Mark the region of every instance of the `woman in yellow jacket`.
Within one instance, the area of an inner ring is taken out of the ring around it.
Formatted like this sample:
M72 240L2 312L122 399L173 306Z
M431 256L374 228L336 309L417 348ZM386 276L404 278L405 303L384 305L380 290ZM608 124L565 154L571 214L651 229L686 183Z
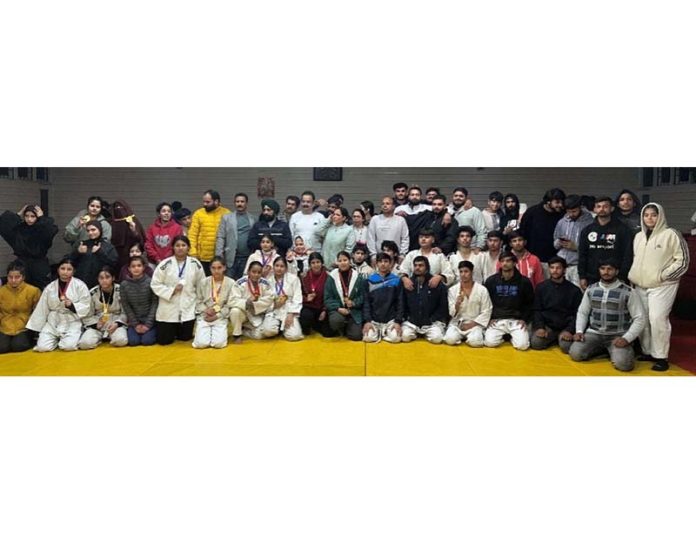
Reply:
M212 190L207 190L203 196L203 207L194 212L188 234L191 245L189 256L196 258L201 262L206 276L210 276L210 263L215 255L216 239L218 228L223 216L231 211L221 206L219 192Z
M41 296L41 290L25 282L25 267L23 263L17 260L9 264L7 271L7 284L0 288L0 353L15 352L20 352L28 350L32 347L32 333L26 329L26 324Z
M668 227L663 207L659 204L651 202L643 207L641 214L641 230L634 238L634 259L629 274L629 280L633 283L647 313L648 321L640 336L640 341L644 360L653 361L652 371L665 371L669 368L668 359L671 331L669 315L677 293L680 278L685 274L689 266L689 254L688 247L681 234L677 230Z

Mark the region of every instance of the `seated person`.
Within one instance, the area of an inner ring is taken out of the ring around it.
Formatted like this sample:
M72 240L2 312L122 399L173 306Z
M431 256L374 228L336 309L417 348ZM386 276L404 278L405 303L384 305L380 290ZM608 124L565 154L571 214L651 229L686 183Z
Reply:
M371 343L378 342L382 339L391 343L397 343L401 341L401 322L400 318L403 312L402 286L398 276L391 272L393 261L393 257L385 252L381 252L376 256L377 266L377 272L372 274L366 281L363 305L363 341Z
M576 333L569 354L573 360L583 362L607 351L614 368L620 371L631 371L634 367L634 351L631 344L639 335L645 325L645 310L639 297L635 290L618 279L619 263L611 258L600 262L599 269L600 281L589 286L584 293L576 318Z
M98 285L90 290L92 305L90 314L82 320L85 328L78 345L79 349L84 350L93 349L99 346L103 340L108 340L113 347L120 347L128 345L127 324L127 317L121 301L120 290L120 285L115 283L115 270L109 266L105 266L98 274Z
M423 335L430 343L438 344L443 341L445 329L448 318L448 290L443 281L438 281L432 286L433 277L430 273L429 260L424 256L417 256L412 260L413 272L411 279L413 289L403 288L403 307L402 342L409 342L415 339L419 335Z
M354 341L360 341L362 337L362 312L365 278L351 267L350 255L345 251L340 251L337 256L337 269L332 270L326 283L324 295L324 302L328 312L329 326L334 333L338 335L344 333L347 338Z
M283 257L277 256L273 264L273 273L269 279L274 297L274 303L271 309L266 313L262 329L264 337L270 338L282 333L283 337L289 341L297 341L304 338L300 324L299 318L302 307L302 288L300 280L296 274L288 272L288 263Z
M223 348L227 346L228 340L228 323L230 308L229 301L234 291L237 300L242 297L239 287L235 281L227 275L226 260L218 255L212 259L210 266L211 275L199 282L196 288L196 323L195 334L192 346L199 349L208 348Z
M435 239L433 230L429 228L423 228L418 235L418 240L420 248L416 250L408 252L401 265L401 271L402 281L406 290L412 290L414 286L410 276L414 273L413 263L414 259L419 256L425 257L429 260L430 287L434 288L441 282L448 285L454 282L454 273L445 255L441 252L434 252L434 243Z
M120 283L121 302L127 317L127 333L129 346L152 346L156 341L156 333L155 318L159 300L158 296L151 290L151 279L145 272L147 265L144 256L135 256L130 258L129 269L129 276Z
M262 262L254 261L249 264L248 273L237 282L241 290L242 300L244 300L244 311L238 306L239 300L234 297L230 301L232 308L230 312L230 320L232 327L233 342L237 344L242 343L242 334L253 339L262 339L263 335L262 325L267 312L273 307L274 299L270 283L262 277L263 267Z
M532 323L531 349L542 350L554 344L558 343L562 351L567 354L572 343L575 329L577 311L582 299L582 290L566 279L567 262L562 258L557 256L552 258L548 261L550 278L538 285L535 291L533 325Z
M534 291L531 283L526 277L522 276L515 266L517 262L516 256L511 252L500 253L499 260L501 267L500 271L487 279L485 284L493 305L493 309L489 326L485 331L484 342L487 347L496 347L503 343L505 334L510 334L512 344L515 349L524 350L529 349L529 335L526 323L531 320L534 297Z
M366 280L375 270L367 263L368 251L367 245L359 243L356 243L353 248L352 252L353 268Z
M488 290L481 284L473 280L475 265L465 259L458 263L458 268L460 280L451 287L448 292L448 299L449 313L452 318L447 329L444 340L449 345L459 345L463 339L470 347L482 347L484 343L484 332L489 323L493 307Z
M0 288L0 353L15 352L21 352L31 349L33 342L33 333L26 328L27 322L38 303L42 292L35 286L26 283L25 278L27 273L24 263L18 259L9 264L7 271L7 283Z

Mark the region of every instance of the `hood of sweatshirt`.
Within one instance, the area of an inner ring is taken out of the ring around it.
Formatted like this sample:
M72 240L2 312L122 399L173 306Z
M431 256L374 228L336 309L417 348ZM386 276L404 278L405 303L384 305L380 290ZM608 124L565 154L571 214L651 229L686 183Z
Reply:
M647 237L647 228L644 222L643 217L646 207L651 206L655 206L658 210L658 215L657 222L655 226L651 235L654 235L668 228L668 226L663 206L661 204L654 202L650 202L641 208L640 217L641 230Z

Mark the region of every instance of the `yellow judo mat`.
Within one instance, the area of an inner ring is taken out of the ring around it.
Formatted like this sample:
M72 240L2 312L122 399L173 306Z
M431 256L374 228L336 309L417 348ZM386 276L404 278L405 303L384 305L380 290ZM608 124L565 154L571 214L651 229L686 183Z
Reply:
M30 352L0 355L0 375L9 376L515 376L691 376L690 372L672 364L668 372L660 373L650 371L650 362L638 362L635 370L629 373L615 371L607 358L599 358L586 363L575 363L556 347L545 351L517 351L507 344L495 349L486 348L476 349L465 346L430 345L423 338L408 344L367 344L339 338L325 338L313 335L300 342L291 343L281 338L256 341L246 339L242 345L231 345L221 350L195 350L187 343L179 342L169 346L134 347L114 348L107 344L91 351L38 353Z

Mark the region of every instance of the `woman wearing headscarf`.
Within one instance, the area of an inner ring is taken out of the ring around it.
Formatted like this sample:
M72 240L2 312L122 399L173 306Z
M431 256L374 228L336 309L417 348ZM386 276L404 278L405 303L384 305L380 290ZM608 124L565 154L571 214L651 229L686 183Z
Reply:
M682 236L677 230L668 227L663 207L659 204L652 202L643 207L641 214L641 231L633 239L634 258L629 274L629 280L633 283L647 313L646 325L639 336L644 359L653 361L652 371L665 371L669 368L668 360L671 332L669 317L679 286L679 280L688 271L690 258L687 244Z
M145 244L145 231L140 221L136 216L131 207L126 201L118 199L111 204L111 212L112 216L110 221L112 228L111 242L118 254L118 265L115 269L119 270L129 262L129 249L136 243Z
M87 208L80 211L70 222L65 228L63 239L75 248L78 247L81 241L86 241L88 237L85 227L88 222L96 220L100 222L102 229L102 237L110 242L112 233L111 226L106 217L107 212L105 203L100 196L90 196L87 201Z
M38 303L27 324L26 328L40 333L34 350L38 352L49 352L58 348L62 350L71 351L77 350L82 328L82 319L88 316L91 308L91 299L89 290L83 281L73 276L75 268L70 258L64 258L58 264L58 279L50 283L44 290Z
M624 188L617 196L614 202L614 216L626 225L635 234L641 231L641 223L640 200L634 192Z
M82 280L87 286L89 290L98 284L98 274L104 266L116 267L118 260L118 256L116 251L112 244L103 238L102 223L96 220L88 222L85 226L85 230L88 236L87 240L80 242L76 249L71 253L70 258L75 263L75 277Z
M27 204L17 214L6 210L0 217L0 234L10 246L15 254L23 263L25 267L25 281L30 284L42 290L50 281L50 267L47 254L59 229L51 218L46 216L38 205Z

